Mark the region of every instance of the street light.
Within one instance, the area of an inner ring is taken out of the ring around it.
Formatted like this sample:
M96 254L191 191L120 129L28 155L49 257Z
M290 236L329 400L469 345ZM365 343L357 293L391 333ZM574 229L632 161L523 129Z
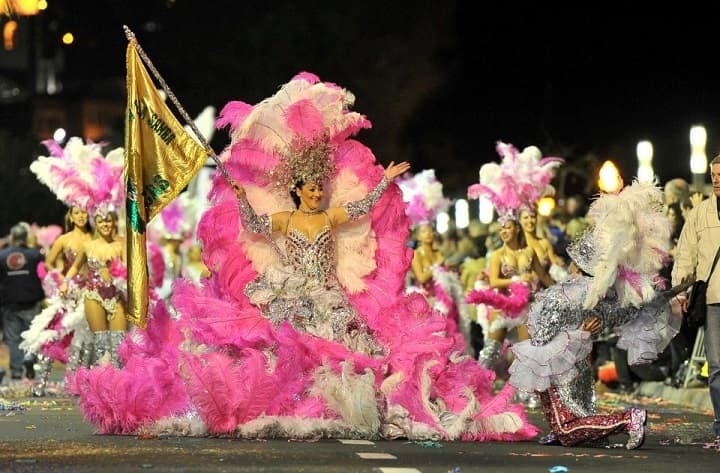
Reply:
M479 221L484 224L488 224L492 222L494 217L494 208L492 203L487 197L481 196L478 198L479 212Z
M606 160L603 164L599 172L598 182L598 186L601 191L608 193L614 193L620 190L622 186L622 181L618 169L612 161Z
M440 234L444 234L449 230L449 225L450 217L448 213L443 211L438 213L436 220L436 231Z
M636 151L638 162L638 168L637 177L639 182L644 183L653 183L655 179L654 171L652 166L653 148L651 141L641 141L637 143Z
M469 210L468 201L464 199L458 199L455 203L455 220L456 228L461 229L469 227Z
M551 196L545 196L538 201L538 215L545 217L551 217L552 213L556 206L556 200Z
M692 187L695 192L703 192L705 181L705 175L708 165L705 150L707 139L707 134L703 125L696 125L691 128L690 133L691 154L690 161L690 167L692 174Z

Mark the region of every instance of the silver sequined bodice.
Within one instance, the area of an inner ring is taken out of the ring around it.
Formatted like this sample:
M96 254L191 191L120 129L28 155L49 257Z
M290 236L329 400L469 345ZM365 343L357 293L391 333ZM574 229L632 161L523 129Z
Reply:
M289 264L308 278L316 280L325 285L336 282L335 271L335 241L333 229L328 224L314 238L310 239L301 231L291 227L286 234L286 254Z

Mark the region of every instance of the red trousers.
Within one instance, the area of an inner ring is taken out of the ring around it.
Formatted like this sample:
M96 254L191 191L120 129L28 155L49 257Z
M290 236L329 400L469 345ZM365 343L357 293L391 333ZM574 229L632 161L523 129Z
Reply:
M616 434L626 432L631 420L630 411L614 414L603 414L581 417L575 414L563 404L555 387L551 386L547 391L539 393L542 404L543 411L550 425L552 431L563 446L573 446L580 443L593 441Z

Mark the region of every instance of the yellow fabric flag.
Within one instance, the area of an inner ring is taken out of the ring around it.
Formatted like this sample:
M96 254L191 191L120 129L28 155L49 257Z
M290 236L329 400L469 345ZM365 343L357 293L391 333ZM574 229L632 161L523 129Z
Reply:
M127 77L127 102L125 136L126 216L128 275L128 319L138 327L143 328L147 327L148 283L147 253L145 232L147 223L178 195L201 168L212 151L204 148L185 130L164 102L144 66L136 48L136 40L129 41L126 55Z

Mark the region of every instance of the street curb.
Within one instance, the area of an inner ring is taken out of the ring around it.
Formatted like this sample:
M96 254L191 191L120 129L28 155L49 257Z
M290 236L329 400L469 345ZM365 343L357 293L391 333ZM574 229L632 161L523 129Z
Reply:
M681 388L676 388L666 385L662 382L641 382L634 394L636 395L662 399L668 402L686 407L691 409L712 410L712 405L710 399L708 386Z

